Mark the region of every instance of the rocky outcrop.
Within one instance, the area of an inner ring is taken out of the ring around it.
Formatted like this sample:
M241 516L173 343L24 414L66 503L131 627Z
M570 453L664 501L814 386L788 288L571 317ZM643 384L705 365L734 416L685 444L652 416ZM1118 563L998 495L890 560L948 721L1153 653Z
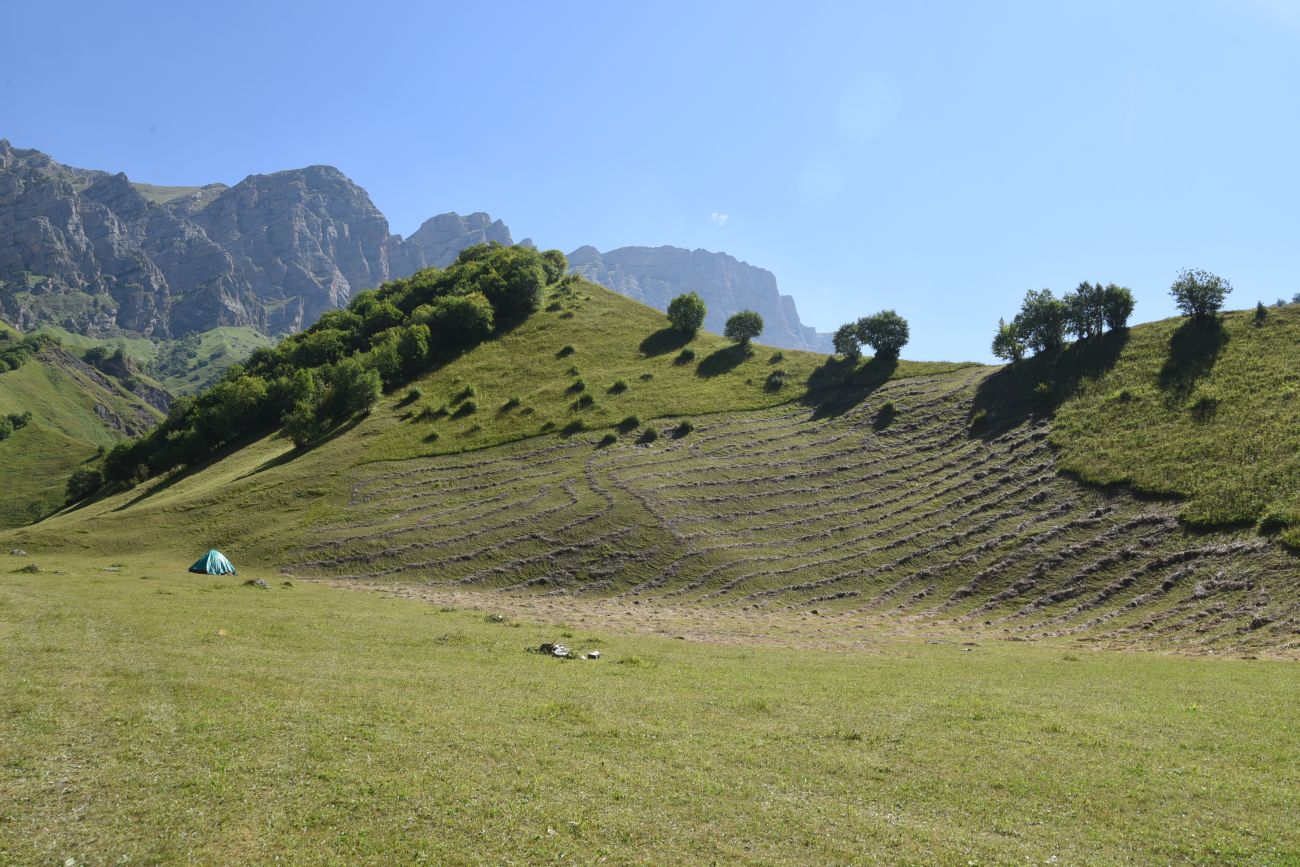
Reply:
M346 303L353 293L390 279L401 244L367 194L336 169L322 166L250 177L229 189L215 184L165 204L146 200L125 175L77 169L59 164L38 151L17 149L0 139L0 305L7 319L25 329L45 320L80 333L98 335L129 331L152 337L174 337L223 325L251 325L271 334L300 330L324 311Z
M753 309L764 318L764 331L759 339L764 343L788 348L830 352L830 336L801 323L792 296L780 295L774 274L723 253L669 247L623 247L603 253L587 245L569 254L570 270L594 282L662 310L675 295L694 290L702 297L708 309L704 328L721 334L726 318L742 309Z
M346 304L357 292L430 266L447 267L465 247L484 242L513 243L509 227L485 213L447 213L431 218L406 240L389 232L388 222L363 190L335 168L324 165L248 177L236 185L178 189L170 200L164 187L138 187L125 175L67 167L38 151L17 149L0 139L0 315L24 331L46 321L78 333L100 336L129 331L156 338L174 338L224 325L253 326L271 336L301 330L326 311ZM697 290L710 308L705 327L720 332L727 316L741 309L756 309L765 320L764 342L784 347L829 350L829 338L801 324L792 298L780 295L773 275L721 253L665 247L628 247L603 253L585 246L569 256L573 271L661 310L676 293Z
M401 270L408 274L429 266L442 268L451 264L461 250L476 244L493 242L508 245L513 244L510 229L500 220L493 220L487 213L476 212L466 216L450 213L441 214L426 221L401 244Z

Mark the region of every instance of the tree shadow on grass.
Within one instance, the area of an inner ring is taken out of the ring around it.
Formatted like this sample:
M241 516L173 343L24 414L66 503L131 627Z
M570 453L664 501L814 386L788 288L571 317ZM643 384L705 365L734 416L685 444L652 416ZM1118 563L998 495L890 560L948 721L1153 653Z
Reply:
M873 358L861 364L855 359L832 357L811 373L808 382L808 390L803 402L813 407L813 419L819 419L840 416L857 406L869 395L890 379L899 364L896 358Z
M666 327L651 334L642 341L639 347L640 352L647 357L652 357L669 353L680 349L692 340L693 335L678 331L670 327Z
M1171 402L1182 403L1192 394L1198 381L1209 374L1228 339L1228 335L1219 317L1199 320L1190 319L1182 324L1171 336L1168 356L1159 374L1159 386Z
M1129 330L1124 328L1073 343L1057 354L1041 354L1001 368L984 379L977 388L971 411L972 426L970 434L986 440L992 439L1027 421L1051 417L1060 403L1074 394L1083 380L1098 378L1114 366L1129 339Z
M751 356L752 352L750 347L739 344L734 344L718 350L712 353L699 362L696 369L696 375L705 378L711 378L733 370Z

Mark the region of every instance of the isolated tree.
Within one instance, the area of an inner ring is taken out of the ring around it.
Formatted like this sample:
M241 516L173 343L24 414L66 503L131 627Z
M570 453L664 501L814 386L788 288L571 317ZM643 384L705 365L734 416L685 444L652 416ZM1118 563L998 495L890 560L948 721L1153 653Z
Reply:
M999 319L998 330L993 340L991 350L996 357L1012 362L1018 362L1023 358L1025 347L1015 323L1008 323L1003 319Z
M861 354L861 343L857 334L857 322L851 322L840 326L836 331L832 339L832 343L835 353L849 360L857 360Z
M1184 269L1171 286L1170 292L1180 310L1194 320L1203 320L1211 318L1222 308L1226 297L1232 290L1231 284L1225 279L1204 270L1196 269Z
M1027 292L1019 314L1015 317L1014 326L1024 345L1036 354L1057 352L1062 348L1068 311L1065 304L1054 296L1049 288L1036 291L1032 290Z
M1107 328L1113 330L1126 328L1128 319L1132 314L1136 303L1132 293L1128 288L1111 283L1104 288L1102 302L1104 319Z
M910 338L910 329L905 319L891 309L858 320L855 327L857 337L863 344L870 345L873 349L875 357L886 359L896 359Z
M724 336L743 347L748 349L752 340L761 334L764 326L762 318L757 312L750 310L743 310L729 317L724 326Z
M684 335L694 336L703 324L706 314L706 306L702 298L696 293L692 291L674 297L669 304L667 310L667 316L671 324L672 329Z

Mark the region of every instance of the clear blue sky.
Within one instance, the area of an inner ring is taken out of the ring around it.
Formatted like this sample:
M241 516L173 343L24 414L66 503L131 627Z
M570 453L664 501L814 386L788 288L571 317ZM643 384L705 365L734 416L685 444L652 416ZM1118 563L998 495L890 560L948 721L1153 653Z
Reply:
M1233 280L1235 308L1300 293L1300 0L766 3L659 3L6 3L0 35L0 136L75 165L124 171L135 180L164 184L235 183L247 175L316 163L335 164L365 188L403 236L435 212L486 210L545 247L673 245L721 250L773 271L807 322L823 330L880 308L895 307L914 325L908 358L987 358L991 329L1030 288L1070 289L1083 279L1126 283L1137 293L1139 321L1172 314L1166 289L1181 266L1208 268Z

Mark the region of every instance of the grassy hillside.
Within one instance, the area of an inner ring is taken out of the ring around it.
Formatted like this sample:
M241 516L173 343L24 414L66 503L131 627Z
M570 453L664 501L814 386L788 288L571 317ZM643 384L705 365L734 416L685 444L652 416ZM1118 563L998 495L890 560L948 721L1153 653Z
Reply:
M664 600L698 609L756 609L841 618L847 629L881 615L993 634L1186 647L1286 650L1300 647L1300 569L1295 556L1248 527L1197 535L1178 521L1181 503L1082 485L1059 473L1046 418L971 420L991 373L980 366L849 363L765 348L714 369L730 351L717 337L700 335L692 362L675 364L680 347L662 348L658 313L590 286L416 383L387 397L368 418L307 452L273 434L194 473L165 479L68 513L14 537L26 547L87 548L119 555L153 549L184 562L206 546L232 547L240 559L300 576L529 594L580 594L622 600ZM786 385L774 392L765 385L772 368L787 370ZM578 405L582 393L593 394L593 407ZM678 438L683 417L694 427ZM619 429L628 414L640 423ZM620 378L628 390L609 392Z
M1178 318L1134 328L1109 368L1094 378L1083 378L1076 394L1058 409L1050 441L1060 449L1060 466L1091 482L1131 484L1139 490L1176 494L1187 498L1180 517L1197 526L1264 523L1266 529L1285 529L1290 542L1300 547L1300 305L1269 309L1264 320L1256 320L1253 311L1234 312L1203 328Z
M299 583L252 569L234 579L183 575L173 562L131 557L122 564L40 557L38 574L0 574L0 851L4 863L490 863L991 863L1291 863L1300 857L1293 796L1300 784L1300 671L1293 663L1068 651L1054 645L876 637L871 652L848 654L715 645L487 620L481 615ZM600 661L562 662L523 650L555 639L604 653ZM260 576L268 591L241 585Z
M0 527L10 527L30 522L63 506L67 478L77 467L94 458L99 447L109 447L126 435L141 433L157 421L159 414L116 382L85 365L56 345L50 345L19 369L0 373L0 415L29 411L34 415L31 422L0 443Z
M193 394L220 379L230 365L244 362L254 350L274 344L273 340L250 327L222 327L172 340L156 341L134 336L90 337L69 332L59 327L45 325L36 331L56 337L65 348L81 357L91 348L104 347L110 350L122 349L148 378L174 396Z

